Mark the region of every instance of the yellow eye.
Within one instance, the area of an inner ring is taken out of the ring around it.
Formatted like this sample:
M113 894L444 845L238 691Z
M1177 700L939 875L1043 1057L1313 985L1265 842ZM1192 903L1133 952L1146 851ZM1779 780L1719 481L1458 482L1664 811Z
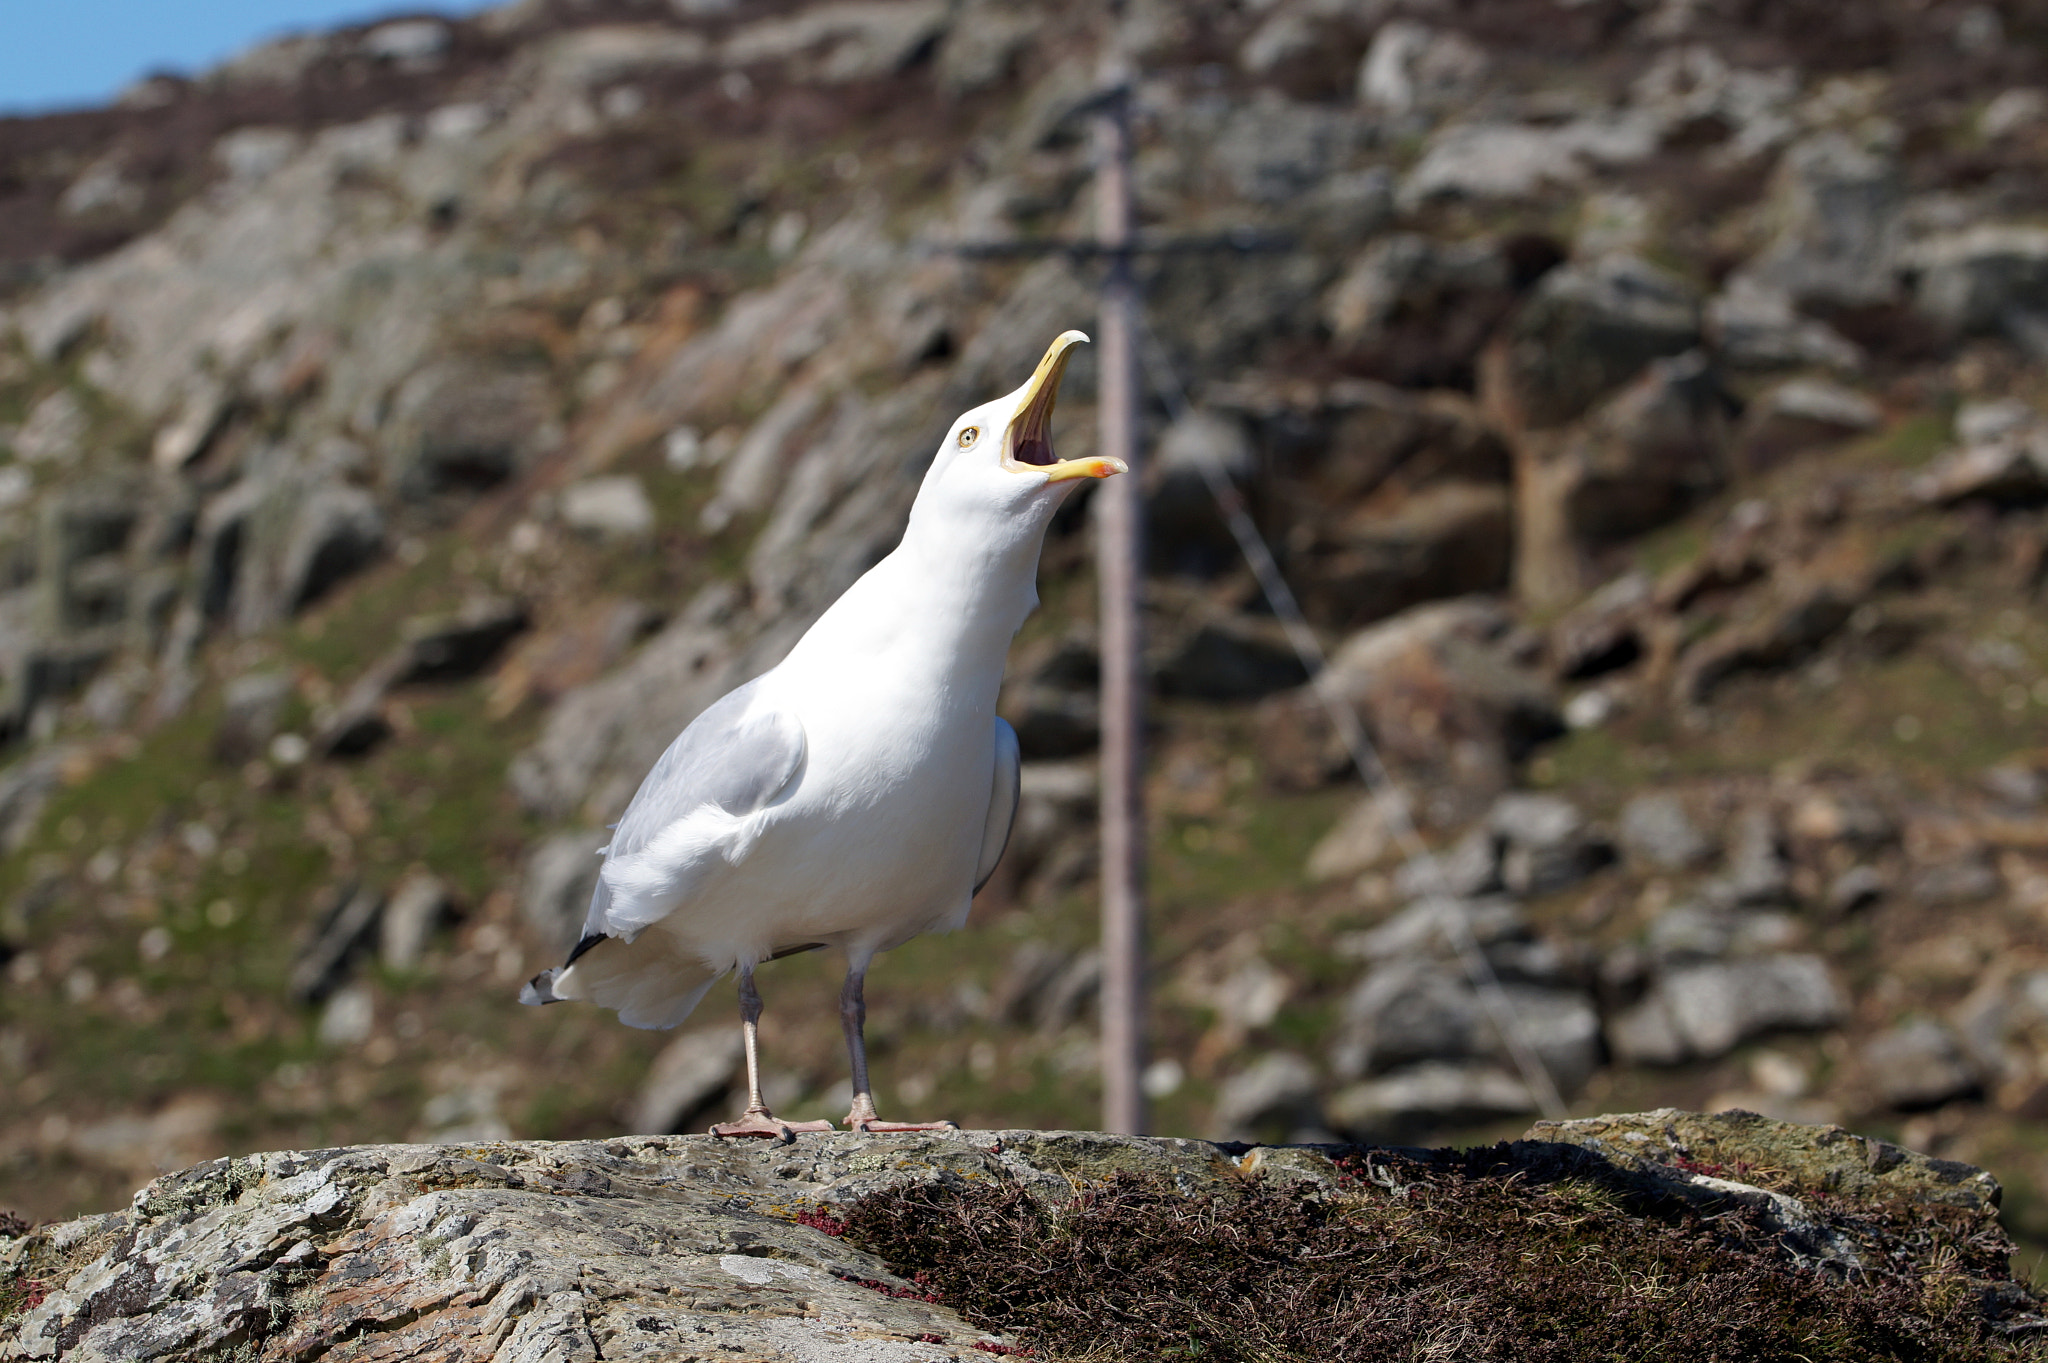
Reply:
M978 440L980 433L979 428L975 426L969 426L960 431L957 438L957 445L963 449L972 447Z

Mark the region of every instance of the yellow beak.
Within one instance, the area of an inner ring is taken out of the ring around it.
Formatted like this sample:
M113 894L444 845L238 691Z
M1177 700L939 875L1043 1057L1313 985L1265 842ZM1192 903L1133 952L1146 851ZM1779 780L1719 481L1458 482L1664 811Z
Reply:
M1061 333L1048 348L1023 390L1023 398L1008 429L1003 465L1015 472L1043 472L1050 483L1082 478L1104 478L1128 471L1128 466L1118 458L1098 457L1059 461L1053 455L1050 437L1050 422L1059 384L1073 347L1090 339L1081 331L1071 330Z

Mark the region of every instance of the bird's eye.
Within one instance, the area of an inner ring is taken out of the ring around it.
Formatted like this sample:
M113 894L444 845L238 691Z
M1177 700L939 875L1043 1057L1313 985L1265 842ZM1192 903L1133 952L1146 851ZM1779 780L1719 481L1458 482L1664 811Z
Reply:
M975 426L969 426L960 431L957 438L957 443L960 448L964 449L972 447L978 440L980 433L979 428Z

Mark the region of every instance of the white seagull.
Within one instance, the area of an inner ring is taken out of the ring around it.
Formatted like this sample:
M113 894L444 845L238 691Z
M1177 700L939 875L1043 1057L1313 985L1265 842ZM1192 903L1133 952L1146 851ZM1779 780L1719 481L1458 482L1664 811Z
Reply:
M740 1121L713 1126L713 1135L792 1138L797 1130L835 1130L831 1121L787 1124L764 1103L758 1074L756 966L765 960L829 945L845 951L848 968L839 1008L853 1075L848 1127L869 1132L940 1129L951 1123L881 1122L875 1108L864 1051L864 975L873 957L923 932L956 930L1004 851L1018 803L1019 751L1014 730L994 713L1008 646L1037 601L1035 577L1048 521L1077 480L1127 472L1116 458L1056 459L1050 441L1050 418L1070 349L1088 337L1069 330L1054 340L1027 383L1011 394L965 413L953 423L922 482L900 545L843 593L776 667L728 694L692 721L656 763L614 829L581 938L564 965L534 978L520 996L529 1004L583 999L614 1009L628 1026L665 1029L681 1024L718 978L737 969L750 1104Z

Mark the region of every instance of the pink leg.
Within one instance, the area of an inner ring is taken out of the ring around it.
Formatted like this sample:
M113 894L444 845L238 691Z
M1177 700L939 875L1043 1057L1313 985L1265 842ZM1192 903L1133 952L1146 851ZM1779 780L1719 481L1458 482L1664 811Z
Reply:
M911 1123L885 1122L878 1119L871 1090L864 1041L865 1006L864 1001L865 962L850 965L841 1000L842 1025L849 1051L853 1092L852 1106L846 1121L849 1128L864 1132L950 1131L959 1129L952 1121Z
M748 1072L749 1106L740 1121L713 1125L709 1133L718 1137L764 1137L792 1144L797 1131L832 1131L837 1129L831 1121L825 1120L792 1124L774 1117L763 1100L759 1077L758 1050L758 1022L763 1004L754 982L753 968L749 965L741 968L739 986L745 1057Z

